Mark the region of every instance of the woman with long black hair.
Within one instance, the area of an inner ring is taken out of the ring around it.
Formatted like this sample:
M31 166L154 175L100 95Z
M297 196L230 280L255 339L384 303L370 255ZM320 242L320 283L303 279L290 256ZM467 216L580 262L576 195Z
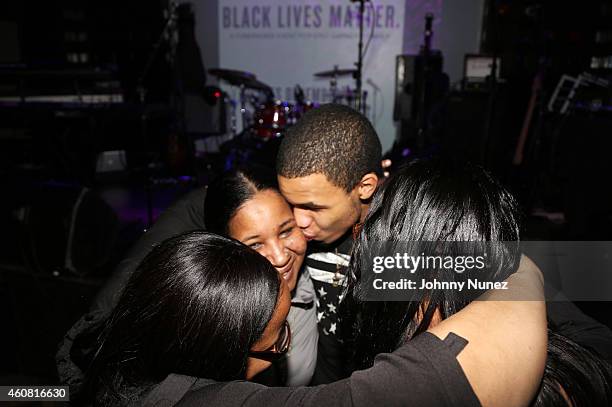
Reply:
M369 368L378 354L392 351L402 344L459 312L471 302L470 297L460 294L453 286L412 291L410 301L361 301L366 293L359 281L367 278L364 265L369 264L376 242L385 242L386 246L407 245L418 253L430 251L442 256L461 244L463 255L484 253L485 242L489 242L488 267L479 272L482 280L503 281L516 269L518 259L519 221L517 205L511 194L485 170L477 166L456 163L451 160L434 159L427 161L416 161L402 168L389 179L375 196L354 248L351 266L354 273L351 289L357 310L355 320L355 357L358 368ZM563 335L563 331L549 324L548 341L548 354L544 377L539 390L531 404L539 406L560 405L603 406L612 405L612 375L609 365L594 352L580 345ZM427 271L442 281L455 281L458 274L451 268L438 267ZM508 335L521 335L521 331L516 331ZM490 321L482 320L483 326Z
M192 232L168 240L154 249L142 262L131 279L107 322L91 366L88 370L83 394L94 399L96 405L134 405L158 383L172 373L221 381L240 379L250 379L270 366L271 362L287 353L290 342L290 332L286 319L290 307L289 290L270 263L258 254L236 241L206 232Z

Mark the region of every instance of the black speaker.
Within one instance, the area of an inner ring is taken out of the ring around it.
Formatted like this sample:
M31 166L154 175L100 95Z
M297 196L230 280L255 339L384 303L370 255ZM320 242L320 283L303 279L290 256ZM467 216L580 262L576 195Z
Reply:
M99 196L89 189L75 186L49 184L41 187L34 193L30 202L23 208L24 244L24 260L35 271L43 273L64 272L80 275L95 273L103 270L113 258L119 232L119 221L113 210Z
M398 55L396 58L395 81L395 99L393 117L395 121L411 119L412 115L413 102L414 84L416 74L415 70L417 55Z
M428 63L427 72L425 72L424 61L423 55L397 55L396 60L395 83L395 95L394 112L393 116L395 121L415 120L424 102L429 110L429 106L437 101L448 89L448 78L442 79L443 59L441 52L437 50L432 50L428 58ZM423 85L427 86L427 98L423 98ZM428 80L425 84L425 78Z

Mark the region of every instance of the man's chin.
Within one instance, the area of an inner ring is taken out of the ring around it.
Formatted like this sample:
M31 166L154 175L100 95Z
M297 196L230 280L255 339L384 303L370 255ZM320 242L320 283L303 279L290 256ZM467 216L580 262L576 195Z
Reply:
M303 233L308 243L312 243L322 245L330 245L342 238L346 234L342 234L324 235L320 234L316 235L310 235L307 233Z
M315 238L315 241L317 241L317 243L325 245L330 245L334 243L344 236L344 235L337 236L333 235L335 236L331 236L320 238Z
M317 237L311 237L313 238L306 237L307 242L309 243L323 245L327 244L326 239L321 238Z

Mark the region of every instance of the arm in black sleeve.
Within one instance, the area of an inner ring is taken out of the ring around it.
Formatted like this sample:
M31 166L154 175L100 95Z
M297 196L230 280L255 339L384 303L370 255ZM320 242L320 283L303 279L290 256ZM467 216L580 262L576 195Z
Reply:
M190 231L204 229L204 202L206 194L206 188L198 188L180 199L164 212L155 223L132 247L125 258L120 262L105 284L98 293L92 304L90 311L97 313L108 314L115 306L123 289L133 272L145 256L157 245L167 239Z
M451 333L444 341L427 332L411 340L392 353L379 355L370 369L355 372L348 378L330 384L313 387L271 388L248 382L215 383L204 379L198 380L177 406L185 407L198 406L256 406L265 405L269 407L284 406L352 406L364 407L373 405L396 406L457 406L479 406L479 402L456 358L457 354L465 347L468 341Z
M562 278L560 273L558 260L561 253L556 251L554 242L528 242L529 244L525 246L526 252L539 267L543 271L546 283L546 311L549 322L555 329L557 333L561 333L580 345L590 348L612 364L612 330L585 314L562 293Z
M575 304L559 293L552 301L547 301L547 314L549 320L559 333L563 334L575 342L592 350L612 364L612 330L599 322L583 313Z

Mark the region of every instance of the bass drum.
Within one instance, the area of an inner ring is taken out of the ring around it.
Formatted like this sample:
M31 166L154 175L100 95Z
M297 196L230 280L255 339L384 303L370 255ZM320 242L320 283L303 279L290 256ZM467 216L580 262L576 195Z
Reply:
M290 119L291 124L295 124L304 114L310 110L318 107L319 105L318 103L309 101L304 101L304 102L296 104L291 111L291 121Z
M292 116L293 106L287 102L278 100L276 101L267 103L259 106L255 114L253 128L256 136L266 139L280 137L285 129L292 123Z

